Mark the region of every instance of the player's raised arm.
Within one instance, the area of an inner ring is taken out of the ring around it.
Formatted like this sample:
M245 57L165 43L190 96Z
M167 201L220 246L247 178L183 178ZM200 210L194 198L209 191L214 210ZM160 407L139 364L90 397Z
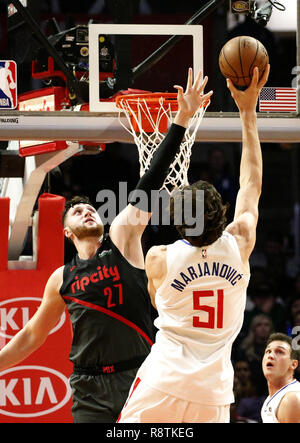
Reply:
M257 68L254 69L252 81L249 87L244 92L234 87L230 79L227 79L227 85L236 104L238 106L242 123L242 150L240 166L240 188L237 197L235 209L234 220L226 229L236 237L241 251L243 261L247 262L255 244L256 236L256 229L258 217L258 204L261 193L262 181L262 157L257 125L256 107L260 91L265 84L268 78L270 67L268 64L261 79L259 79L259 73Z
M0 352L0 370L3 370L12 366L13 366L22 361L43 344L52 328L56 325L65 309L65 304L63 299L58 292L62 282L62 277L63 267L56 270L50 277L46 285L41 305L33 317L28 322L7 344Z
M110 229L110 237L123 255L133 264L138 267L144 267L144 262L143 255L140 243L140 239L146 227L151 216L151 191L160 189L168 173L169 167L179 149L190 119L198 109L204 103L210 99L212 91L204 95L204 89L207 82L207 76L202 82L201 72L199 72L193 83L193 72L190 67L188 74L187 86L185 92L181 86L174 86L178 91L178 111L172 124L166 136L160 145L152 160L150 167L147 171L141 178L131 196L129 205L114 219ZM146 201L139 198L141 191L147 197Z

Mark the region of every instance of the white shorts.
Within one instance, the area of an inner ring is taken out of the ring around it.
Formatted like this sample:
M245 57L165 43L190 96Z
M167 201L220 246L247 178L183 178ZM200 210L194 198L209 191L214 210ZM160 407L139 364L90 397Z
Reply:
M128 398L122 410L118 420L119 423L229 423L230 419L230 405L205 405L187 401L174 397L152 388L143 383L137 378L132 387Z

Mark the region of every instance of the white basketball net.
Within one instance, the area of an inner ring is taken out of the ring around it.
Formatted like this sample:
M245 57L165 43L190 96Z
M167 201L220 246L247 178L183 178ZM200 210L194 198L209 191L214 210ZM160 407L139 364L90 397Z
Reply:
M120 124L129 132L132 134L139 153L140 177L146 172L150 165L152 158L165 135L159 131L159 125L162 118L167 118L169 126L173 121L173 117L170 104L163 103L163 99L159 99L159 107L157 117L153 118L147 104L146 100L141 97L137 101L137 110L132 109L125 96L118 102L121 108L118 116ZM184 139L180 146L180 150L176 155L174 160L170 166L168 174L161 189L166 189L169 195L174 188L180 188L188 184L188 172L192 148L194 143L196 134L206 110L207 106L201 107L190 120L188 128L186 130ZM144 121L147 120L151 127L151 133L145 132L142 126L142 114ZM122 109L125 113L130 126L129 129L121 119ZM137 127L138 131L134 128L132 119Z

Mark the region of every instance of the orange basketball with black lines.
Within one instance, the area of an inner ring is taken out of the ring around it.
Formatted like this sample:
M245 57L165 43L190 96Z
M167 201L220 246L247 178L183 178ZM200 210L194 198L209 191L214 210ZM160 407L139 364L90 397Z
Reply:
M222 73L225 78L230 78L236 86L248 86L251 82L253 70L257 65L261 77L266 66L269 62L269 57L266 49L260 41L250 36L238 36L228 41L221 50L219 56L219 66Z

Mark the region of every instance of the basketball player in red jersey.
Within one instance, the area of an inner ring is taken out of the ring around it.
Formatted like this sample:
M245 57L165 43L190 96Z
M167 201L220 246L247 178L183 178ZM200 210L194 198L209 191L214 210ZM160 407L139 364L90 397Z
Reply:
M0 370L13 366L24 359L44 342L52 328L57 324L67 305L72 323L74 333L70 357L74 365L74 371L70 378L73 395L72 414L76 423L115 422L127 397L129 389L139 366L148 354L153 340L152 324L141 240L142 235L151 216L151 209L138 199L139 191L144 191L151 203L151 191L160 189L165 179L170 165L179 148L190 119L202 104L208 100L213 92L203 93L207 78L202 81L200 72L193 82L193 70L189 69L186 92L178 85L178 111L168 133L156 153L147 172L140 179L127 207L113 220L108 235L103 236L103 225L95 208L84 198L75 198L67 203L63 218L65 235L74 243L78 253L72 261L54 272L48 280L41 305L37 312L26 325L0 352Z
M262 178L262 159L256 119L256 107L260 91L267 81L270 68L268 64L260 80L258 69L254 69L251 85L245 91L237 90L229 79L227 85L239 109L242 123L242 151L240 169L240 187L237 198L233 222L226 227L226 206L222 203L220 195L212 185L204 181L185 187L171 199L171 214L184 198L184 207L189 204L195 209L199 201L204 205L204 230L196 236L187 232L194 227L184 222L176 227L183 238L168 246L156 246L150 249L146 258L146 272L149 280L148 287L153 305L157 307L159 316L155 321L158 331L150 353L139 370L124 408L119 419L120 423L141 422L162 423L189 422L220 423L229 422L229 407L234 400L233 391L233 369L230 361L232 344L242 327L247 288L250 276L249 258L255 244L258 215L258 204L261 192ZM204 191L204 201L201 196L198 191Z

